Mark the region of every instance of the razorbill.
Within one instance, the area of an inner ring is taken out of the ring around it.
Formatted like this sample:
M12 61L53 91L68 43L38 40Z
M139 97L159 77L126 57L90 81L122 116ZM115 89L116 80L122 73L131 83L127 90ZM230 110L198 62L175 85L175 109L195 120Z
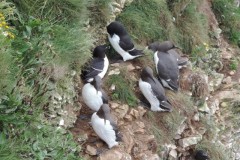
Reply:
M121 141L121 137L116 124L113 120L110 113L110 109L108 105L109 104L103 104L98 111L93 114L91 118L91 124L93 128L93 129L100 138L107 143L108 147L111 148L114 146L120 144L117 142Z
M141 91L151 105L151 110L154 111L172 111L172 106L170 102L168 100L165 95L165 91L164 89L158 80L153 76L153 72L151 68L150 67L146 67L142 70L141 75L141 77L139 81L139 87Z
M103 78L106 73L108 69L109 63L109 61L105 53L106 51L109 47L106 45L100 45L95 48L93 52L93 57L90 61L90 62L86 64L82 71L81 77L84 82L92 82L94 77L98 75L99 77Z
M167 52L173 56L177 59L179 69L181 69L181 68L186 66L188 62L188 58L186 57L181 57L177 51L174 49L178 48L179 50L179 47L175 46L173 42L169 41L165 41L160 43L159 42L155 42L148 45L148 49L152 50L154 52L159 51L163 52Z
M170 54L166 52L164 52L156 51L154 54L154 60L156 68L156 70L163 86L172 90L177 91L178 91L178 84L179 72L178 63L176 58Z
M108 103L108 97L104 90L103 90L101 86L102 82L101 78L99 76L95 76L93 81L91 83L87 83L83 86L82 91L82 95L84 103L91 109L94 111L98 111L100 107L101 107L103 103Z
M120 22L116 21L112 22L107 26L108 38L112 46L117 53L120 54L124 61L131 60L144 54L142 50L139 50L135 49L134 45L129 35L124 27Z

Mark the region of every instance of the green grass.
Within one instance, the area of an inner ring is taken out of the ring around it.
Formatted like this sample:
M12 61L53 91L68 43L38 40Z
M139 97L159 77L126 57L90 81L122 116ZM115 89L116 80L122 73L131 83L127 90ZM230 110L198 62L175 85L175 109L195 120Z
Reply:
M220 25L220 27L227 38L229 40L234 44L240 46L240 23L239 18L240 20L240 12L239 7L238 9L233 1L234 0L214 0L212 4L212 7L215 14Z
M238 66L238 61L235 59L234 59L230 61L229 68L232 70L237 70Z
M107 80L106 79L106 83L109 89L109 87L113 84L116 86L116 90L111 93L111 97L114 101L115 100L119 101L123 103L127 103L130 106L135 107L137 104L137 99L133 91L133 83L129 78L128 80L127 75L124 76L121 71L121 73L118 75L113 75L109 76Z
M133 39L139 43L144 44L159 40L161 41L169 39L176 41L177 39L177 34L176 29L173 24L171 13L169 12L166 4L164 0L137 0L132 2L129 6L125 7L123 11L117 18L117 20L123 23Z

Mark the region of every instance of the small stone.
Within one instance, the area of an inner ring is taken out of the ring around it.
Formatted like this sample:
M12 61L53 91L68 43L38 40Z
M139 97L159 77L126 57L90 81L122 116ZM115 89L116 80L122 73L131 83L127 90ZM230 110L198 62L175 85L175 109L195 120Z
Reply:
M126 115L124 118L126 121L131 122L133 118L132 117L131 115Z
M111 92L112 91L115 91L116 87L113 83L110 87Z
M120 152L116 150L109 150L101 154L100 155L97 159L98 160L121 160L123 156L123 153Z
M196 112L194 116L193 117L194 122L195 121L199 121L200 119L198 111L197 114Z
M134 133L139 134L144 134L145 132L145 130L141 128L140 128L136 130L135 129Z
M142 107L143 106L138 106L137 111L138 109L139 117L140 118L142 118L147 111L147 110Z
M231 76L233 76L235 73L235 71L230 71L229 74Z
M182 135L177 134L176 134L174 138L176 140L183 138L180 136Z
M103 143L101 142L97 142L96 145L97 148L101 148L103 145Z
M150 156L146 159L149 160L160 160L160 157L156 154Z
M135 68L132 64L128 64L130 65L127 65L127 69L128 71L132 71L136 69Z
M129 108L129 106L127 105L121 105L115 110L118 114L116 115L120 118L123 118L126 114Z
M147 141L149 142L154 140L155 138L155 136L154 135L151 135L147 136Z
M119 67L121 65L118 63L114 63L109 66L115 67Z
M202 105L202 106L198 108L198 111L205 113L210 113L210 110L206 102Z
M62 118L59 123L59 126L63 126L64 124L64 120Z
M227 102L223 102L219 105L223 108L225 108L229 105L228 104Z
M116 109L119 105L119 104L114 102L110 102L110 106L112 109Z
M181 135L184 130L185 130L187 126L186 123L182 123L178 128L177 133L179 135Z
M139 112L135 109L132 108L130 111L130 115L131 115L137 119L139 118Z
M108 74L108 76L113 75L119 75L120 74L120 70L117 68L113 70L111 70Z
M211 101L209 106L210 112L208 112L212 115L214 115L217 110L219 110L219 103L220 103L218 99L214 99L212 102Z
M60 95L60 93L59 95L56 91L53 95L54 99L58 100L56 101L61 101L62 99L62 97Z
M231 84L232 80L233 79L229 76L227 76L227 77L223 79L222 83L225 84Z
M140 66L136 66L136 69L139 70L142 68Z
M87 145L86 149L86 153L93 156L96 155L97 155L97 149L89 145Z
M139 127L143 129L144 127L145 129L145 124L144 123L139 121L140 122L136 122L136 123Z
M169 156L171 156L171 157L176 159L177 157L177 151L174 149L173 149L169 152Z
M194 136L181 139L178 141L180 146L183 146L181 147L185 148L189 146L197 144L198 142L202 140L202 136L200 135L196 135L198 136Z

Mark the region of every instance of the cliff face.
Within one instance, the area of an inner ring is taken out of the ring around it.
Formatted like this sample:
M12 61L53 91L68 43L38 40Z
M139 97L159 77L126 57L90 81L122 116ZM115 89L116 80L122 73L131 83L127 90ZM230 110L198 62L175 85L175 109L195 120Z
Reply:
M204 42L202 47L196 39L199 37L194 37L191 42L194 46L191 50L200 56L192 58L188 55L191 61L188 67L181 70L180 81L180 90L177 94L167 90L167 95L174 107L173 113L154 113L140 105L134 104L132 108L129 102L120 102L118 98L114 97L118 92L117 79L116 82L108 80L115 76L123 77L127 83L129 81L134 85L130 87L135 93L136 97L141 98L141 94L137 85L141 69L147 65L154 66L150 55L147 57L137 59L131 62L117 63L111 65L104 81L105 87L108 93L112 98L110 104L112 112L123 136L123 142L118 146L108 150L106 145L96 136L87 120L77 119L75 126L71 131L77 137L84 137L84 141L78 139L80 144L85 143L82 147L82 154L88 159L99 159L104 160L117 159L121 160L130 159L144 159L148 160L159 159L177 159L186 160L193 159L194 153L197 149L201 149L206 150L210 158L216 160L239 159L239 127L236 120L238 113L234 110L238 108L239 84L239 79L238 68L235 72L229 68L234 58L237 54L237 50L226 41L219 27L219 24L212 10L212 1L205 0L200 4L196 4L194 11L205 17L205 21L208 30L207 34L211 34L208 42ZM126 17L127 13L130 16L131 9L138 5L142 5L145 3L141 1L126 2L122 1L110 2L112 16L101 29L105 33L105 26L116 18L124 23L129 31L136 43L140 44L144 47L148 43L148 39L139 39L135 32L139 32L139 36L144 35L141 30L133 31L133 25L136 21L134 17ZM177 2L168 4L168 14L171 13L176 16L176 12L179 7L181 12L178 16L184 16L184 11L193 4L185 1L177 6ZM82 102L82 107L79 115L92 114ZM181 17L173 17L175 20L170 24L178 30L178 24L182 26L179 21ZM150 37L151 41L173 39L170 35L169 39L160 38L156 39ZM203 48L194 51L198 46ZM179 29L184 31L184 27ZM163 10L162 15L166 14ZM161 3L167 5L164 1ZM137 18L138 12L135 12ZM192 23L198 23L193 20ZM129 22L133 19L132 24ZM134 27L140 28L138 25Z

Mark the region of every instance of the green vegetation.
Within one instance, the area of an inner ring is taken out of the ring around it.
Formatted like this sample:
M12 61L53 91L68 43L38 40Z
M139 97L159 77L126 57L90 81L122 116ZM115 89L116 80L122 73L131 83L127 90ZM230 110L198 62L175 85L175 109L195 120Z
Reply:
M135 0L129 6L125 7L123 11L117 18L117 20L121 21L126 27L135 41L144 45L148 44L154 41L159 41L170 40L176 43L176 45L181 46L184 52L190 54L195 45L204 43L204 42L208 43L208 25L205 16L198 12L197 9L198 5L200 5L197 0L189 1L189 4L185 1L173 1L168 4L163 0Z
M116 89L111 95L111 97L113 100L117 100L123 103L127 103L129 106L133 106L132 107L137 105L137 99L133 91L134 90L133 86L133 82L127 77L127 75L122 74L122 72L118 75L113 75L109 76L107 80L106 79L106 83L108 87L109 88L112 84L115 85Z
M230 62L229 66L231 70L237 70L238 66L238 61L236 59L232 59Z
M239 8L235 5L233 0L214 0L212 4L214 5L212 7L215 14L219 23L220 27L225 35L232 43L237 45L240 46L240 20L239 22L240 16L240 12Z
M0 1L0 52L1 57L0 64L1 71L0 94L0 158L5 159L81 159L78 155L80 148L73 139L71 133L61 127L53 120L49 117L52 110L50 103L51 97L50 92L55 89L55 84L62 83L61 77L52 82L53 73L56 66L65 66L66 70L61 72L70 72L70 68L80 71L82 65L88 60L91 55L91 48L94 41L91 37L91 32L87 32L86 26L89 15L86 7L90 2L86 1L64 0L60 2L52 0L48 1L42 0L36 2L32 0L24 0L20 2L13 0L9 2L5 1Z

